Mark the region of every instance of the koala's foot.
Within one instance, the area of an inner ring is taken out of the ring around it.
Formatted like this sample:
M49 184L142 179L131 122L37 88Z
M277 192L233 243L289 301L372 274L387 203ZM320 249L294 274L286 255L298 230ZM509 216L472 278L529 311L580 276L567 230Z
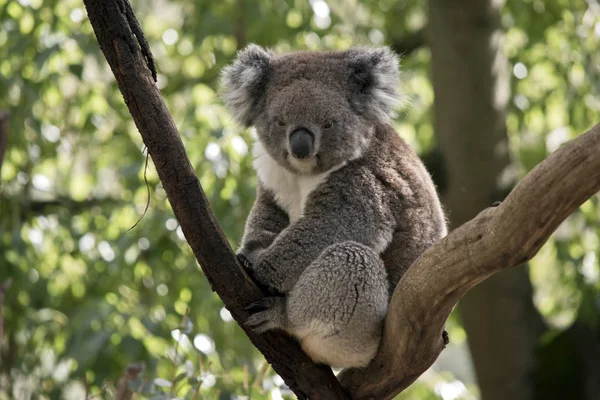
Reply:
M246 320L245 324L255 332L260 334L273 329L285 329L286 321L286 316L285 311L286 301L286 297L266 297L247 306L246 310L253 314Z

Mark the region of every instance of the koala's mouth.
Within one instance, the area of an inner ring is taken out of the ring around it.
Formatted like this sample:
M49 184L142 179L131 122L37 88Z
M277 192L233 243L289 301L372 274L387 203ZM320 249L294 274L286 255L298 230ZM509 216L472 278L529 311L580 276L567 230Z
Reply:
M288 153L286 158L291 167L298 172L302 174L310 174L314 172L318 169L319 160L319 156L315 155L303 158L298 158Z

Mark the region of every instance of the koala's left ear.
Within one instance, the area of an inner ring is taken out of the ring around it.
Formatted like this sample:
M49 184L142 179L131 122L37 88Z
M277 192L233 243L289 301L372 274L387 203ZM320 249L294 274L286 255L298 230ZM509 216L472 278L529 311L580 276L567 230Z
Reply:
M401 104L401 97L398 92L399 80L399 57L387 47L378 48L355 48L348 51L350 74L352 93L350 100L358 111L378 122L385 122L395 115L394 110Z
M223 69L221 76L221 86L222 96L228 108L238 122L247 127L252 125L257 115L261 112L261 108L264 103L264 94L271 67L271 60L272 54L258 45L251 44L239 52L235 61L230 65Z

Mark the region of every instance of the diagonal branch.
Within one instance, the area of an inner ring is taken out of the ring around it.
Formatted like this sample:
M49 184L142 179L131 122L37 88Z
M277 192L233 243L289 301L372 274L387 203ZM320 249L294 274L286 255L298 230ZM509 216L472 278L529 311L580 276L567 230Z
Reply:
M135 19L127 0L83 0L99 44L115 76L124 98L152 158L171 205L187 240L212 287L218 294L231 314L285 382L302 399L343 399L347 397L329 367L313 364L293 339L281 333L270 333L259 335L247 330L242 323L250 316L244 308L264 296L239 265L212 213L205 195L187 157L183 144L173 121L152 76L153 64L151 56L142 53L135 39L143 38L140 26L134 23L135 33L129 23Z
M600 123L584 134L565 145L532 170L515 188L501 205L485 209L476 217L458 228L423 254L409 269L396 288L392 298L385 326L384 340L377 356L365 370L343 372L340 378L342 384L356 399L389 398L405 389L434 362L443 348L442 333L444 324L456 303L468 290L495 273L530 260L562 222L585 201L600 190Z
M393 51L397 53L402 56L407 56L419 49L427 45L425 35L425 27L410 33L403 37L391 40L390 45Z
M600 189L600 124L585 134L565 145L537 167L520 183L500 206L486 209L475 218L457 229L422 255L405 274L394 292L386 321L383 341L377 356L365 369L344 371L339 377L344 390L327 367L312 363L295 342L282 334L270 333L259 335L246 331L251 340L300 399L345 399L349 394L356 399L388 399L405 389L432 364L444 347L442 332L445 321L458 300L471 288L498 271L524 262L533 257L550 235L569 214ZM262 294L238 264L214 217L187 157L180 137L152 77L152 58L142 54L134 38L143 37L138 25L134 36L129 23L135 19L126 0L84 0L95 34L116 78L126 103L149 150L176 216L193 251L209 281L235 319L245 329L242 323L248 316L245 306L261 298Z

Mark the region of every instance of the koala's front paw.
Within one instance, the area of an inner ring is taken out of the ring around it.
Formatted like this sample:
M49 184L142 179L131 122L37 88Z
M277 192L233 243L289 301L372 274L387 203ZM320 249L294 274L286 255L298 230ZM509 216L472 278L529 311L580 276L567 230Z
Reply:
M267 293L272 296L283 296L285 291L281 284L281 280L277 273L277 270L267 262L263 261L254 266L253 274L253 278L262 285L267 288Z
M281 295L281 293L276 289L263 282L257 275L256 270L252 263L248 260L244 254L238 253L236 256L241 265L243 266L246 272L252 279L255 283L261 290L263 293L267 293L276 296Z
M261 334L269 330L276 329L284 329L285 313L285 297L267 297L251 304L245 309L253 314L246 320L245 324L255 332Z

